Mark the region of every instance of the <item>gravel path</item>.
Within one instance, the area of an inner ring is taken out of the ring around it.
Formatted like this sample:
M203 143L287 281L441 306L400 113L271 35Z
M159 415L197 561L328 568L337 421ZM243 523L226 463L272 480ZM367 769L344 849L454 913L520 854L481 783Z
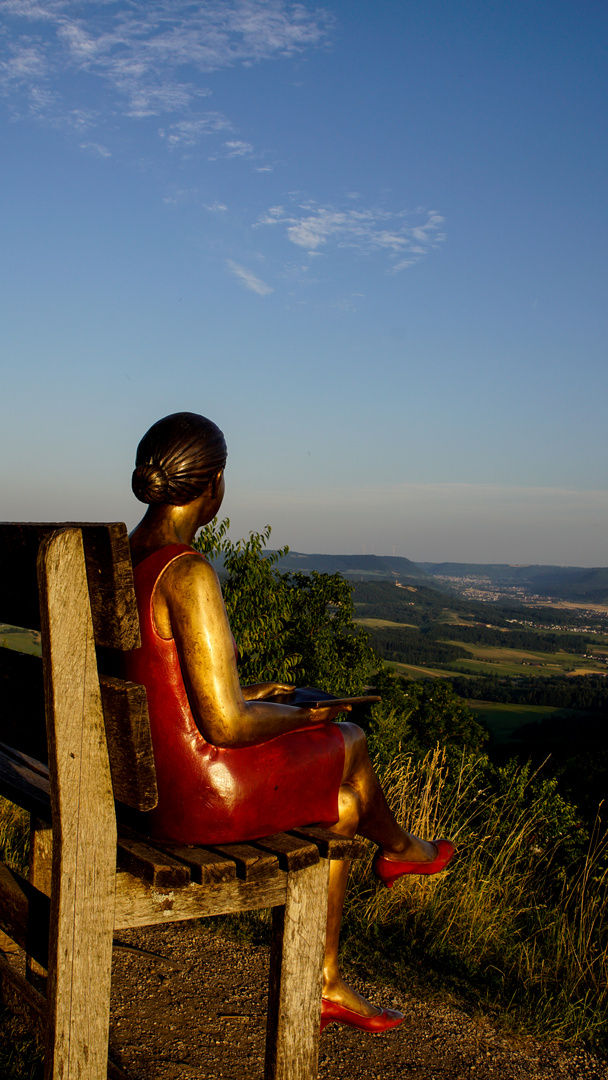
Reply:
M181 971L116 949L112 1004L111 1057L134 1080L262 1080L268 947L236 944L221 937L202 922L119 932L119 941L157 953L181 966ZM608 1080L608 1064L589 1055L528 1039L516 1039L454 1007L428 1002L408 994L353 979L357 988L379 1004L401 1008L408 1018L400 1027L379 1037L332 1024L321 1037L319 1077L323 1080L465 1080Z

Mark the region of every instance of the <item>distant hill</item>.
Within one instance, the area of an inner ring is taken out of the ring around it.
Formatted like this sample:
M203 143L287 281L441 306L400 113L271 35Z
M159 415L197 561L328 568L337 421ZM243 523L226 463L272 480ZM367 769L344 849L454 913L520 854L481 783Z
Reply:
M287 555L278 562L277 567L284 572L309 572L332 573L339 572L347 578L353 578L379 580L400 580L429 581L428 574L418 565L404 557L391 556L304 554L290 550Z
M510 586L514 585L527 586L539 595L556 596L566 599L594 602L604 602L608 597L608 568L586 568L566 566L450 563L429 563L425 562L417 565L426 571L430 578L468 578L485 579L498 586Z
M432 576L469 577L485 578L495 584L505 585L518 584L530 584L550 580L565 582L572 580L585 572L583 568L546 565L479 564L447 562L441 563L424 563L417 564Z
M461 591L469 578L479 582L486 581L496 588L519 586L538 596L590 603L608 603L608 568L589 568L535 564L525 565L445 562L441 563L422 562L416 563L404 557L393 556L304 553L290 550L276 565L281 572L298 572L340 573L346 578L361 582L370 581L431 586L443 592ZM221 558L215 564L221 576L223 563ZM447 579L460 579L460 585Z
M573 600L585 600L591 602L605 602L608 598L608 568L594 568L582 571L580 575L563 585L560 594L563 598Z

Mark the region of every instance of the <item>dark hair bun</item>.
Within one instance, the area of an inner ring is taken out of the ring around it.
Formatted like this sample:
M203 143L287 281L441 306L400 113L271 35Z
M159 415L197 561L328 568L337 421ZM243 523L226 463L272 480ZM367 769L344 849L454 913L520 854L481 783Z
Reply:
M163 502L168 489L169 481L165 470L160 466L152 464L142 464L135 468L132 475L132 489L138 500L147 504Z
M220 429L211 421L201 415L187 412L179 412L165 417L153 425L142 439L137 449L136 464L132 480L133 492L139 500L145 503L162 503L170 505L184 505L200 495L226 463L227 452L224 437Z

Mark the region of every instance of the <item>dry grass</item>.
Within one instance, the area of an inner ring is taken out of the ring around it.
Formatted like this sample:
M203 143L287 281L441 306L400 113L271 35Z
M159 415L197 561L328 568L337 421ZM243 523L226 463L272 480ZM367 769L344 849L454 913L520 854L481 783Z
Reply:
M26 812L9 801L0 796L0 859L12 868L22 873L27 873L29 846L29 816Z
M374 931L376 940L389 939L393 951L401 939L408 956L423 954L437 970L452 971L477 991L478 1000L509 1008L512 1018L534 1034L605 1046L608 999L608 835L595 829L585 854L570 870L562 854L568 835L547 837L547 786L537 785L525 770L510 769L501 791L479 789L480 763L464 756L458 770L449 770L444 751L437 749L416 766L406 754L397 758L385 772L384 787L392 807L411 832L423 836L449 836L457 844L458 856L444 874L427 878L405 877L391 890L376 888L371 877L371 858L353 871L354 888L348 912ZM354 915L357 903L364 907Z

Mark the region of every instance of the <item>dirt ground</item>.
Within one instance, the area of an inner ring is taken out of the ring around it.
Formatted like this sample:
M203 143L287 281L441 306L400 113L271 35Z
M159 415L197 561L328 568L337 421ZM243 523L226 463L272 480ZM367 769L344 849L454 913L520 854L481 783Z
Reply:
M262 1080L264 1049L268 947L244 945L225 940L202 922L119 932L119 941L156 953L179 966L180 970L120 949L115 950L110 1057L134 1080ZM403 1009L407 1018L399 1028L377 1037L335 1024L329 1026L321 1038L319 1077L323 1080L469 1080L608 1080L608 1064L585 1053L530 1039L516 1039L455 1007L422 1001L415 996L352 979L357 988L379 1004Z

